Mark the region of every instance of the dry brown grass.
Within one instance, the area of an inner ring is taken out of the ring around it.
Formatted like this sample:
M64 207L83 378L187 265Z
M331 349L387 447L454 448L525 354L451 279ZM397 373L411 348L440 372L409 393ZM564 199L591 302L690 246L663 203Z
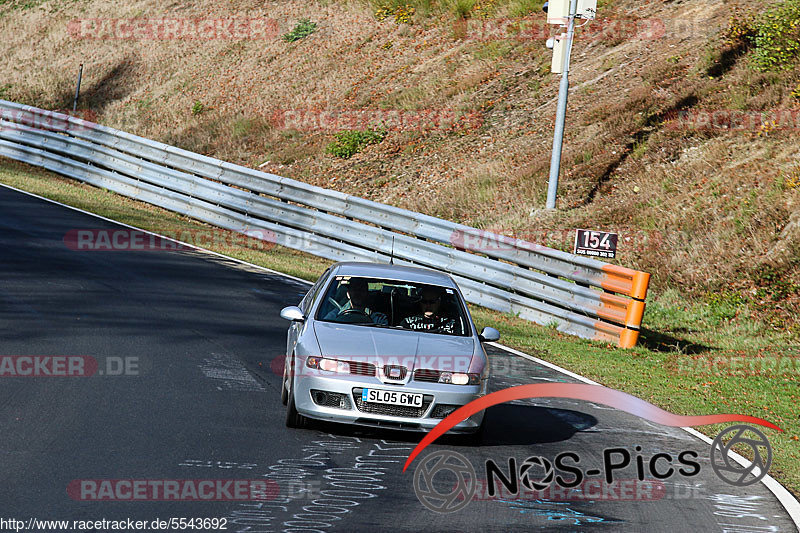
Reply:
M678 109L766 109L799 107L789 93L800 81L798 73L757 74L749 70L739 56L727 54L718 32L727 22L730 2L712 6L700 0L649 3L648 18L665 20L667 32L659 39L578 41L575 47L558 213L530 217L545 201L558 79L549 73L549 53L540 40L480 42L457 36L449 10L433 10L410 26L375 20L369 1L291 1L263 4L232 2L222 8L198 1L167 11L152 0L112 4L95 1L76 4L50 1L28 10L0 7L0 31L5 36L1 73L7 98L49 108L69 107L78 63L85 63L81 106L97 112L102 123L251 167L269 161L264 170L474 225L536 236L550 230L549 244L568 248L567 231L581 226L619 231L632 238L621 242L618 263L653 272L656 290L672 284L700 293L729 285L746 291L757 285L758 264L775 264L784 277L798 275L791 245L796 234L799 189L779 184L797 161L796 132L703 132L669 129L668 111ZM386 139L345 161L324 153L334 132L283 130L271 117L280 109L370 109L476 111L483 118L480 127L465 130L391 131ZM75 18L154 18L237 16L278 20L279 34L267 40L151 41L71 39L66 24ZM318 23L318 31L294 44L279 38L305 16ZM615 0L603 16L636 16L639 2ZM516 8L501 0L498 17ZM195 101L205 105L202 113L192 114Z

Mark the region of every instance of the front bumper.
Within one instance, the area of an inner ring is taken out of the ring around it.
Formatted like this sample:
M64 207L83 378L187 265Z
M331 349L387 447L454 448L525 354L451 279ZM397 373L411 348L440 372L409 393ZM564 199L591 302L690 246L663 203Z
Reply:
M442 413L445 406L462 406L483 395L487 385L485 380L479 385L459 385L419 382L412 380L403 385L385 383L376 377L337 376L333 377L300 375L294 381L295 388L294 397L297 411L302 415L313 419L367 426L416 431L428 431L437 425L444 417ZM424 394L423 408L394 406L361 402L361 392L362 388L370 388ZM472 433L479 429L484 415L482 411L456 425L451 431L457 433ZM320 392L327 394L327 399L346 398L346 406L342 409L340 401L320 402ZM334 403L336 407L319 404Z

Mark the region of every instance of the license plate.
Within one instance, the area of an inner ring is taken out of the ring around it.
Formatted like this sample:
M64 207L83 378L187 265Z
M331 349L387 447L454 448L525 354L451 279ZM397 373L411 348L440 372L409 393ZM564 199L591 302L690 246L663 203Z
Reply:
M362 389L362 401L370 403L380 403L400 406L417 407L422 407L423 403L423 394L405 393L407 392L375 389Z

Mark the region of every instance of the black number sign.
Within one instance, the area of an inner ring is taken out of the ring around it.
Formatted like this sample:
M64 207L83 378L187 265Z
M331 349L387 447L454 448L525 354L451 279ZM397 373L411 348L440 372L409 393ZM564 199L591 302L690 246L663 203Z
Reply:
M618 238L618 234L606 232L576 229L575 248L574 253L578 255L592 256L600 258L614 258L616 251Z

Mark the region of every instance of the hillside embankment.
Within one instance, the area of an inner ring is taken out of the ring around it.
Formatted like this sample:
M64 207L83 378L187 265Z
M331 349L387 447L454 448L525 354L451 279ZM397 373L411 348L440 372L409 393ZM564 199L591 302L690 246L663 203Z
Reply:
M569 106L557 211L543 212L559 78L549 72L551 53L543 41L555 31L546 25L539 0L279 1L186 2L169 6L150 0L120 2L9 0L0 3L0 31L3 35L0 97L50 109L70 109L79 64L85 65L79 113L98 122L205 154L285 176L564 249L571 248L574 228L602 229L621 233L618 263L653 273L652 294L675 290L697 301L726 306L732 319L756 317L768 327L797 338L800 295L800 74L797 67L800 3L796 0L765 4L731 1L600 1L596 20L579 29L573 53Z

